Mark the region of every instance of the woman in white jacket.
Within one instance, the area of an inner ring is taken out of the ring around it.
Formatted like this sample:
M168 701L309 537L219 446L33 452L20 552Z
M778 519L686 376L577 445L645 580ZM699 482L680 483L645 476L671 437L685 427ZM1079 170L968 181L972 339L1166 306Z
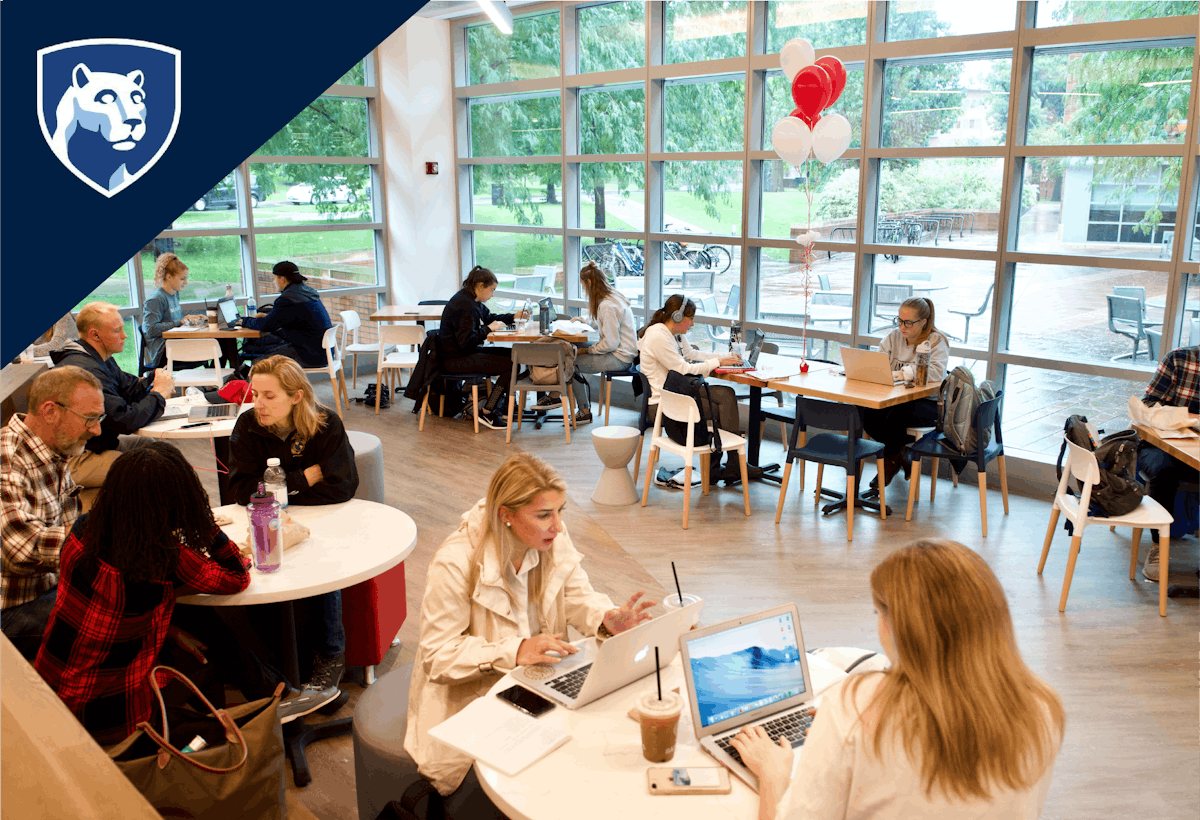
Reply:
M555 469L533 455L512 455L493 475L486 497L463 515L460 528L443 542L430 563L421 616L421 631L410 691L404 747L443 798L447 819L502 817L484 793L472 769L472 759L431 738L427 732L485 694L506 673L519 665L559 662L559 656L578 651L564 640L568 624L585 636L608 637L652 618L646 611L656 602L639 600L643 593L636 592L623 607L616 608L608 596L594 591L561 518L567 487Z
M674 294L667 299L663 307L655 312L647 325L639 334L640 367L650 384L652 393L650 403L657 404L659 395L669 371L675 371L684 375L709 375L716 367L736 365L742 360L737 356L702 352L692 346L686 336L694 324L696 304L681 294ZM739 416L736 396L732 388L724 385L710 385L709 390L712 403L716 405L720 428L736 434L739 430ZM741 476L736 453L730 452L725 469L721 472L718 453L714 453L711 468L712 481L723 480L728 484L739 481ZM703 405L702 412L705 420L713 418L712 408Z
M609 285L607 278L594 262L589 262L580 270L580 282L588 297L591 322L599 331L598 341L578 354L575 362L577 371L584 374L626 369L633 363L638 351L636 332L633 313L629 301ZM592 416L585 384L575 380L572 385L577 410L576 423L590 423Z

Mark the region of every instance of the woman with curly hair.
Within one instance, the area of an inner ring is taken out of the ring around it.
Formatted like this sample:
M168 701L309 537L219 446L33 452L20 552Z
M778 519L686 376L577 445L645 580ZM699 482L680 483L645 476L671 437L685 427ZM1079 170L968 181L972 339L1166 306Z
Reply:
M776 818L1037 818L1046 797L1053 765L1062 741L1065 717L1060 698L1021 659L1003 589L983 558L966 547L947 539L921 540L890 554L871 572L870 583L880 641L892 665L886 671L852 675L826 692L808 735L797 774L792 778L793 751L784 738L775 746L759 726L742 731L733 742L748 768L760 778L759 820Z
M163 253L156 259L154 269L154 280L157 290L147 298L143 305L142 331L145 335L146 347L141 357L158 368L166 365L164 332L184 325L184 315L181 307L179 294L187 286L189 269L175 253Z
M79 518L61 549L58 593L34 666L97 741L103 744L117 743L132 733L140 721L151 720L155 700L148 676L152 668L163 661L164 644L169 636L185 651L218 670L217 694L223 691L223 681L238 687L249 700L269 696L285 677L256 658L209 607L175 605L177 596L199 593L231 594L247 588L250 576L237 548L216 525L206 494L191 466L176 448L164 442L154 442L121 455L112 466L90 513ZM297 717L281 708L281 720Z

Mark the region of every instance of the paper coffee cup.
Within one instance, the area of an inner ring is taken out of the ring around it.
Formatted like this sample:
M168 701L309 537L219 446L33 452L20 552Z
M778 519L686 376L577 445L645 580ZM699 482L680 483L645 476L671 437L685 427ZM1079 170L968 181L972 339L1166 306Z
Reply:
M674 756L679 723L683 702L682 697L674 692L664 692L662 701L658 699L657 690L651 690L639 697L636 704L640 720L643 756L648 761L658 763L667 762Z
M207 311L207 322L210 330L217 330L217 311L211 309Z

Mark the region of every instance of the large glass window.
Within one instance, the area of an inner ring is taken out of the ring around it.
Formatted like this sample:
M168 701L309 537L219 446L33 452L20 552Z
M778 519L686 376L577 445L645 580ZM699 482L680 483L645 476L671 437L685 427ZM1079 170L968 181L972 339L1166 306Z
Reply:
M878 219L874 241L881 244L914 245L995 250L997 244L1003 160L998 158L927 158L923 159L887 159L880 163ZM1032 191L1025 191L1032 201Z
M1041 27L1051 27L1098 22L1110 22L1197 14L1200 4L1193 0L1168 0L1157 2L1129 2L1125 0L1039 0L1037 5L1036 26Z
M475 235L475 253L476 263L493 270L499 282L499 289L534 295L563 294L562 261L562 240L560 236L539 234L490 232L478 231ZM506 302L501 308L512 310L512 303Z
M236 236L188 236L157 239L141 251L141 264L144 292L151 296L159 286L154 282L156 259L164 253L173 252L188 265L188 283L180 294L181 302L214 301L225 295L227 287L237 298L244 295L241 271L240 238Z
M842 159L826 164L810 161L799 169L780 160L765 160L763 170L762 217L761 236L772 238L793 238L811 228L820 232L824 241L853 242L856 237L860 174L859 161ZM779 249L764 249L773 256ZM847 260L852 271L853 260ZM812 172L811 180L805 173Z
M560 64L559 12L519 17L514 20L513 33L505 36L490 22L471 26L467 30L467 57L469 78L467 84L471 85L558 76Z
M664 63L668 64L740 57L746 55L746 3L726 0L681 0L664 4L664 18L665 38Z
M561 148L560 100L558 91L492 101L486 98L472 99L470 103L471 156L479 157L537 156L560 153Z
M665 185L663 222L662 229L666 231L739 236L741 232L741 200L742 166L741 161L676 161L664 163Z
M562 207L559 191L561 184L561 165L557 163L532 164L477 165L472 168L473 182L471 200L472 217L474 222L489 224L562 227Z
M360 98L321 97L311 103L261 147L257 153L262 155L364 157L369 155L367 120L368 114L368 101Z
M916 64L889 63L885 70L883 93L882 146L887 147L947 147L1003 145L1007 130L1008 88L1011 72L1011 58L998 58Z
M887 40L892 41L954 36L1009 30L1016 24L1016 0L992 0L986 3L969 3L958 0L892 0L885 4L887 16Z
M630 0L589 7L579 8L578 21L580 44L580 73L623 69L645 66L645 3Z
M644 224L644 163L626 162L622 163L584 163L580 165L581 181L581 209L579 227L611 230L642 231Z
M642 153L645 143L645 92L643 84L580 89L580 132L582 154L609 154Z
M740 77L732 79L722 78L699 81L687 80L667 82L664 89L664 150L669 152L724 151L742 150L744 142L744 79Z
M826 0L822 3L809 0L778 0L767 4L768 53L780 52L785 44L793 38L806 38L817 50L846 46L859 45L865 42L867 7L865 0Z

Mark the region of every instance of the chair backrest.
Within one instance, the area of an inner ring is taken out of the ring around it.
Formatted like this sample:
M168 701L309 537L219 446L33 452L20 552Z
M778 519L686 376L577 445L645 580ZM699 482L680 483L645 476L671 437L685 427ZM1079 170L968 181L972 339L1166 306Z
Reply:
M1113 286L1113 293L1116 295L1137 299L1143 310L1145 309L1146 297L1146 290L1144 286Z
M817 274L820 288L823 291L829 291L831 288L828 274Z
M546 277L545 274L537 274L533 275L515 276L513 289L519 291L541 293L543 290Z
M674 393L662 388L659 393L659 412L661 416L672 419L681 423L695 424L701 420L700 411L695 399L691 396Z
M353 343L358 343L358 330L361 326L361 319L355 310L344 310L339 313L342 323L346 332L352 334L352 339Z
M1149 349L1149 356L1151 361L1156 361L1160 359L1161 353L1161 330L1154 328L1145 328L1145 334Z
M425 300L417 302L419 306L428 305L444 305L448 304L448 300ZM440 325L440 321L430 320L432 329L437 329ZM417 325L426 326L426 322L423 320L418 320Z
M556 366L561 367L563 363L563 346L555 342L516 343L512 347L512 361L517 365Z
M913 295L913 286L905 284L886 284L880 283L875 285L875 304L877 309L881 307L897 307Z
M812 294L812 304L817 305L834 305L848 307L852 307L853 303L853 294L849 292L837 292L819 291Z
M547 278L551 278L554 277L557 269L555 265L534 265L534 275L538 275L543 277L543 285Z
M717 300L715 295L700 296L696 301L698 302L699 312L709 315L717 315Z
M981 304L979 309L975 315L977 316L982 314L987 308L994 290L994 281L989 287Z
M426 333L424 328L418 325L379 325L379 341L381 354L386 347L394 345L417 346L423 343Z
M219 366L221 352L218 340L214 338L198 338L194 339L165 339L167 360L169 370L175 361L187 362L192 361L205 361L212 360Z
M1200 344L1200 318L1192 318L1190 325L1189 345L1196 345Z
M1002 435L1000 426L1001 404L1004 391L1000 390L996 394L994 398L981 402L976 411L974 422L976 433L976 442L984 441L983 431L990 428L996 444L1002 444Z
M342 323L338 322L324 332L322 343L322 347L326 350L328 368L335 370L340 368L341 360L341 354L338 343L338 336L342 327Z
M736 314L739 308L740 302L740 285L733 285L730 290L723 311L723 315Z
M1100 479L1099 467L1094 453L1078 445L1064 437L1068 447L1067 469L1064 473L1064 480L1067 473L1086 485L1093 485L1099 483ZM1084 491L1088 492L1089 488L1085 486Z
M712 291L713 283L715 276L715 272L711 271L685 271L682 275L682 289L687 290L701 290Z
M797 409L801 430L811 426L825 430L838 432L857 433L860 421L858 408L853 405L823 401L797 396Z
M900 272L896 274L898 279L914 281L932 281L932 272L914 271L909 272Z
M145 373L154 370L153 363L146 360L147 352L147 339L143 328L139 323L137 326L140 340L139 353L138 373L139 377Z
M1108 304L1109 324L1111 329L1115 331L1114 323L1119 322L1136 327L1139 336L1144 335L1142 320L1142 307L1136 298L1109 294L1106 297Z
M764 341L761 345L760 352L774 355L778 355L780 347L777 343Z

